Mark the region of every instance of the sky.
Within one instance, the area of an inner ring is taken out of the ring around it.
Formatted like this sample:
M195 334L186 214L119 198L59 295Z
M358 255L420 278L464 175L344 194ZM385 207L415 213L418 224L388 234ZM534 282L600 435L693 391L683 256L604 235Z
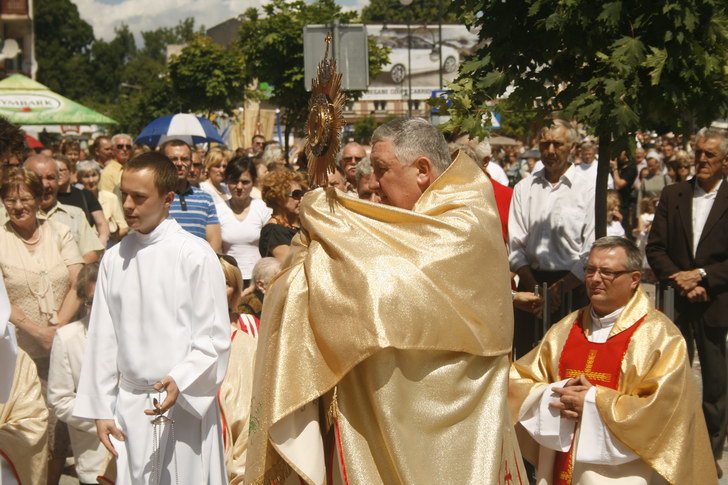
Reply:
M203 25L208 29L230 18L241 14L250 7L257 7L264 3L260 0L72 0L78 7L81 17L93 26L95 37L110 41L114 36L114 28L126 23L139 42L139 32L162 27L173 27L181 20L188 17L194 17L196 27ZM362 6L367 4L369 0L336 0L345 10L355 9L360 10Z

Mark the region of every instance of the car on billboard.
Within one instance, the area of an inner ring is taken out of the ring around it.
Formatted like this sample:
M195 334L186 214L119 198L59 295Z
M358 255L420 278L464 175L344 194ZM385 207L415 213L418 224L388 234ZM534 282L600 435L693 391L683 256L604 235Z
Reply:
M438 59L439 53L436 43L417 35L411 35L411 70L413 75L439 71ZM382 72L389 74L393 83L400 84L406 79L408 62L408 40L406 35L385 43L392 49L389 55L389 63L382 67ZM459 54L457 50L447 45L442 45L442 71L448 73L454 72L458 68L459 62Z

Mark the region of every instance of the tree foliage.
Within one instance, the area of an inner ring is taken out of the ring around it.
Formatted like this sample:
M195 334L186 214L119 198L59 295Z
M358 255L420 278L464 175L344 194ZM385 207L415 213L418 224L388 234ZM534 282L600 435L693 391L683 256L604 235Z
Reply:
M369 4L362 8L361 17L363 22L368 23L379 23L404 24L409 21L414 24L430 24L437 23L439 15L439 0L415 0L408 6L401 5L398 0L370 0ZM457 24L461 23L454 11L450 11L450 6L453 0L442 0L443 12L443 23L448 24Z
M174 94L182 104L192 111L206 111L210 112L218 110L230 112L245 99L245 89L249 81L245 74L245 65L242 55L236 50L228 50L213 42L211 38L197 35L179 54L171 59L168 66L169 76Z
M261 7L262 13L256 9L249 9L241 26L239 46L245 58L245 66L247 74L271 85L273 90L269 101L280 108L282 121L286 128L286 141L291 130L299 130L303 127L308 111L309 93L305 92L304 82L303 27L312 24L328 24L337 19L343 24L353 22L356 17L356 12L345 12L332 0L315 0L309 3L301 0L288 1L282 0L274 0ZM387 62L387 51L369 42L369 63L370 77ZM352 98L361 93L348 93L348 97Z
M460 17L480 30L481 48L461 66L459 76L452 86L452 118L445 129L482 133L480 117L510 87L509 103L517 109L533 111L535 120L557 113L586 124L600 137L600 167L597 184L600 191L606 188L607 166L614 140L626 140L629 133L644 128L684 132L708 123L728 111L728 26L725 0L526 0L517 2L462 0L456 6ZM599 196L596 215L598 232L606 215Z
M34 0L34 25L36 49L35 49L38 66L37 77L39 81L53 90L78 100L91 86L88 77L91 71L88 61L91 47L95 39L91 25L82 19L75 4L68 0Z

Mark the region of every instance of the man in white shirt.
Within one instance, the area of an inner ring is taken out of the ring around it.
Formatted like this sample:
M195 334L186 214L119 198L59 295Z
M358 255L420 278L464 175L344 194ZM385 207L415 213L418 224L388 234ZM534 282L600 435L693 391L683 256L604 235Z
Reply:
M590 246L594 239L594 211L595 181L590 179L587 173L570 163L569 158L575 149L578 135L575 129L569 122L558 119L542 130L539 146L544 167L521 181L515 186L510 208L508 227L509 239L509 259L511 271L520 275L519 290L533 292L535 285L545 282L549 285L553 317L560 317L561 296L573 290L573 304L576 308L585 302L581 285L584 278L583 268ZM517 356L522 356L532 348L535 343L536 328L533 316L517 310L514 343Z
M509 386L509 403L519 431L519 441L524 457L537 466L538 483L586 485L593 484L692 484L717 482L708 439L688 358L685 342L676 326L658 310L640 287L641 254L637 246L626 238L604 237L594 243L585 270L589 305L571 314L553 326L535 349L512 365Z
M88 337L74 412L74 416L95 419L99 439L116 457L117 485L148 484L172 485L191 483L207 485L226 483L222 443L219 426L220 418L216 395L227 368L230 336L224 277L215 254L206 242L182 229L169 215L178 173L171 161L159 152L149 152L134 158L125 166L121 184L125 219L134 231L106 253L101 263L90 321Z
M716 462L721 456L726 436L726 425L728 409L728 374L726 370L726 336L728 328L728 189L723 172L728 163L728 131L704 128L696 135L695 156L696 176L691 180L670 185L663 188L646 247L646 256L651 267L658 279L676 288L676 322L686 338L690 357L696 347L699 355L704 386L703 397L703 408Z

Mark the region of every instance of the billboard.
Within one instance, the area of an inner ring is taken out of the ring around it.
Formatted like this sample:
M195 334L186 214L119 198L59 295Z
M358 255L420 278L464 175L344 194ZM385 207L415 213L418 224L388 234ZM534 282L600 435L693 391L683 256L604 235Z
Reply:
M411 39L411 49L408 49L407 25L395 25L367 24L367 34L376 40L377 44L391 48L389 56L390 62L384 66L380 75L370 81L369 88L360 99L366 101L406 100L411 74L412 100L429 99L433 91L440 89L439 77L441 68L444 83L454 80L460 63L473 52L478 41L477 35L470 33L464 25L442 25L442 59L439 58L438 33L438 25L411 25L409 30Z

